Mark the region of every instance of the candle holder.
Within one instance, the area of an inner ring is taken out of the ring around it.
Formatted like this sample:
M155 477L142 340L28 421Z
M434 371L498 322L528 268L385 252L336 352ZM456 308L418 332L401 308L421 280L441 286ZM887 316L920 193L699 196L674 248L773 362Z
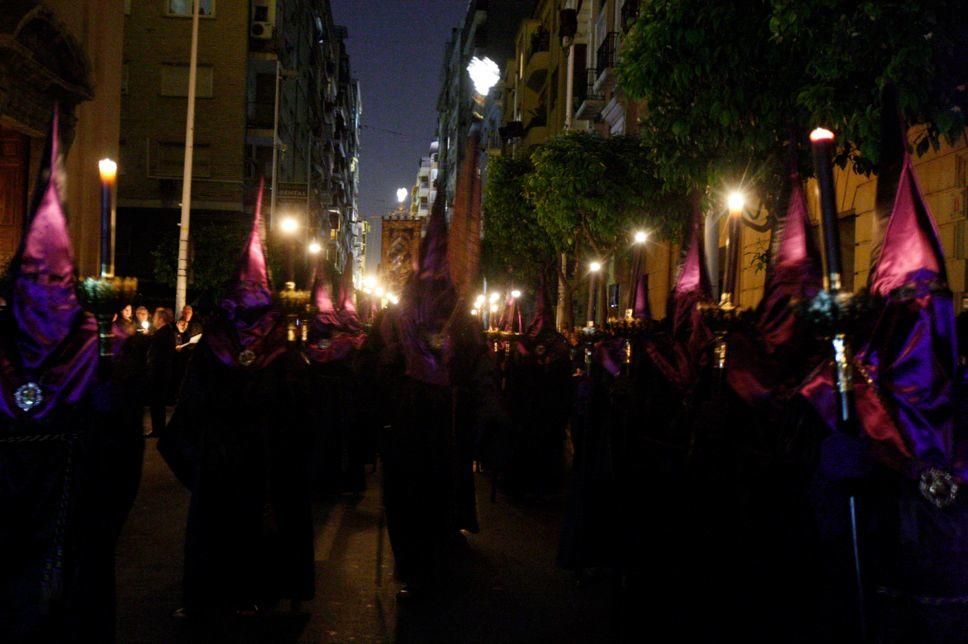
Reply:
M78 298L85 309L94 313L97 320L99 333L99 348L101 356L113 355L113 349L114 337L112 329L114 316L124 303L130 303L137 291L137 279L132 277L86 277L78 282Z

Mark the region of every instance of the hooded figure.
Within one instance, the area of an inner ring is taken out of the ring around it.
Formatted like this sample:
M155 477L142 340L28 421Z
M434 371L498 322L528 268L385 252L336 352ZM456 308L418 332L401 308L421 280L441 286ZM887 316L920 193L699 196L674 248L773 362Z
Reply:
M304 360L287 346L287 321L274 305L260 233L261 184L252 229L241 258L237 277L194 352L175 411L160 440L159 449L176 476L192 493L185 539L184 614L191 617L221 612L257 609L261 601L288 598L301 601L314 595L312 524L309 490L311 439L306 407Z
M384 317L381 326L380 385L383 421L388 427L382 440L384 500L389 534L400 579L406 584L400 596L401 600L436 584L447 570L447 553L459 530L478 531L472 462L481 430L494 425L500 407L495 390L493 369L480 330L460 300L449 269L447 228L441 199L436 201L420 247L419 264L404 290L399 308ZM464 163L477 163L473 158Z
M505 403L511 419L510 456L503 482L509 494L516 496L535 494L540 496L557 491L561 482L564 454L565 427L571 410L572 389L570 351L566 340L555 328L543 278L535 290L535 305L534 316L526 331L516 343L506 363L506 385L503 392Z
M313 301L317 312L309 324L306 344L303 351L310 365L311 412L314 416L315 436L313 465L315 489L318 493L363 492L365 488L364 467L369 452L359 412L361 401L358 380L353 372L353 361L366 338L352 302L352 255L348 255L341 284L338 311L333 304L329 275L324 263L313 287Z
M62 199L63 181L59 148L59 117L55 111L36 193L22 243L10 266L11 288L4 296L10 305L0 318L0 566L0 641L109 641L113 640L113 547L128 509L118 500L129 493L128 484L117 476L131 466L124 459L140 459L140 451L117 450L119 433L128 430L113 383L99 377L98 329L94 317L80 308L75 289L75 268ZM129 435L143 445L139 431L127 431Z

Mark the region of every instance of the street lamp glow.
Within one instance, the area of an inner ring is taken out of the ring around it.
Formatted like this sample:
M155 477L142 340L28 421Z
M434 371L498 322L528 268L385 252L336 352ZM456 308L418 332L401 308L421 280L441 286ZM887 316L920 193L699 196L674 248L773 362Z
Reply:
M589 269L592 273L596 273L600 271L602 267L601 263L597 261L594 261L589 264Z
M738 214L742 212L745 204L745 197L742 192L734 191L727 196L727 204L730 214Z
M494 61L487 57L481 59L475 56L471 60L467 67L468 74L469 74L475 89L476 93L482 96L487 96L491 88L496 85L500 78L500 68Z
M378 297L382 298L385 294L385 290L382 286L377 286L374 291L377 296Z
M405 188L397 188L396 194L397 200L399 204L403 204L407 197L410 192Z
M492 304L496 303L499 299L500 298L500 294L496 292L492 292L489 297L489 302Z
M391 304L395 305L399 303L399 298L396 294L391 292L387 292L386 294L386 298Z
M469 311L472 316L476 316L479 314L479 310L477 308L473 308Z
M373 275L369 275L364 278L363 283L365 287L371 289L376 286L376 279Z
M476 307L480 308L485 302L486 298L483 294L479 294L475 299L475 303Z
M634 240L635 244L642 244L646 242L647 238L647 233L644 231L637 231L634 235Z
M320 253L322 249L321 244L315 241L309 244L308 249L309 253L314 255Z
M811 132L810 137L811 142L828 141L833 141L835 137L834 133L829 130L822 128L816 128Z
M298 230L299 226L298 222L295 218L290 216L286 216L281 219L280 224L280 229L282 233L287 234L293 234Z
M492 313L496 313L498 310L498 308L496 304L492 304L491 306L490 304L490 312Z
M511 297L515 299L516 299L520 298L521 294L521 290L515 289L511 291Z
M117 163L109 158L99 160L98 164L99 172L102 183L110 183L115 181L117 173Z

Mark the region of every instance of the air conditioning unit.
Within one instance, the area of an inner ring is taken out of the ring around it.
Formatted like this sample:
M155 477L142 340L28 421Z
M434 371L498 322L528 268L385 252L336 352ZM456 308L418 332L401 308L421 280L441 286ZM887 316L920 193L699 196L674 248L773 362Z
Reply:
M250 9L250 37L254 39L263 40L268 40L273 37L276 9L276 4L275 0L251 0Z
M250 35L253 39L264 40L268 40L272 38L273 32L273 25L270 23L253 21L250 28Z

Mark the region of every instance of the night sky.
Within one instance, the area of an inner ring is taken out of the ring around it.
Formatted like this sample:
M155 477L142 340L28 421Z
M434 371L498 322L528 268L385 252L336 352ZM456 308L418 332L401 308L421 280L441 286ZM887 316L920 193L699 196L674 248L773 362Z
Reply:
M396 206L395 191L398 187L410 188L415 180L420 158L428 152L436 127L436 105L445 45L453 28L458 26L466 10L467 0L332 0L334 22L348 28L348 45L352 75L360 80L363 105L361 154L360 213L374 224L368 243L367 270L374 270L379 262L379 216Z

